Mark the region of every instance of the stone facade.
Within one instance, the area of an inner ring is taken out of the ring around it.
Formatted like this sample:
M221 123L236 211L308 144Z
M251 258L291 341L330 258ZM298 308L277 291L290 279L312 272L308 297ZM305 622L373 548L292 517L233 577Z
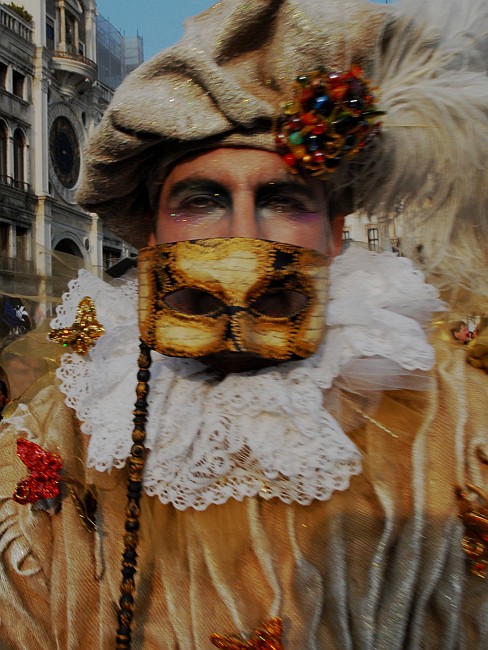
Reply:
M31 324L50 314L69 277L81 266L98 275L121 259L134 257L137 252L105 229L95 214L88 214L75 203L75 192L79 182L84 144L100 119L112 96L114 90L100 81L97 64L97 10L95 0L18 0L24 12L0 3L0 274L1 313L5 297L15 297L25 305ZM0 324L0 339L4 333Z

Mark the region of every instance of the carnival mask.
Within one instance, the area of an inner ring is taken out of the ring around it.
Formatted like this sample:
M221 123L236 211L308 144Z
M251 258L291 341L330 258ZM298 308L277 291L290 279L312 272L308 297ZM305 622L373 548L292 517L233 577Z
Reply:
M139 320L142 340L152 349L165 355L181 357L203 357L221 352L244 352L264 359L287 360L306 357L316 352L324 333L328 258L315 251L288 244L244 238L217 238L164 244L140 250L138 266L139 284Z

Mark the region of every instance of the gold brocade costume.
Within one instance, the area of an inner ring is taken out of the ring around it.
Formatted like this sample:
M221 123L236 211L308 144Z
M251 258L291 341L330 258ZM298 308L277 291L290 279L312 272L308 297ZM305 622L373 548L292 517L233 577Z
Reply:
M466 349L438 336L435 369L423 330L438 306L436 290L426 288L405 257L372 255L354 264L345 254L331 264L326 339L321 353L299 362L296 375L279 367L206 381L188 369L193 361L183 358L178 368L152 355L149 408L144 479L128 489L142 489L132 650L211 650L211 634L246 637L276 617L282 620L285 650L486 650L488 646L488 580L472 574L463 549L465 529L458 512L459 493L473 485L488 493L487 375L466 363ZM381 134L331 175L321 201L331 217L359 208L386 226L393 215L403 214L402 254L418 259L439 289L469 288L481 312L486 306L488 187L485 162L488 141L486 55L488 12L484 0L409 0L387 7L359 0L223 0L189 22L181 42L140 66L117 90L85 153L85 169L76 196L82 207L97 214L113 232L138 247L150 244L162 216L161 191L175 167L216 148L258 149L276 158L275 125L298 76L323 68L329 79L360 67L382 115ZM126 290L101 292L79 294L95 300L98 321L107 331L88 356L97 373L71 354L57 376L47 377L27 403L9 406L0 427L0 650L104 650L115 646L127 484L126 463L132 427L126 428L122 410L134 401L134 386L124 392L136 372L136 355L129 349L139 336L136 319L122 299ZM70 495L63 497L61 509L18 505L11 496L26 472L15 451L20 436L63 459L63 471L98 497L95 533L86 531ZM76 319L63 304L51 326L71 338ZM332 486L319 484L322 465L333 465ZM268 478L267 494L243 497L257 473L255 495ZM217 187L233 208L231 177ZM355 448L344 461L351 439L362 454L362 472ZM219 180L223 160L214 167L210 181ZM248 396L262 399L254 413ZM475 313L450 300L462 314ZM253 208L259 207L259 192L255 190Z
M144 495L133 648L201 650L212 647L209 638L212 633L250 632L271 616L283 617L285 649L323 650L416 648L481 650L487 643L488 582L469 574L461 544L464 529L457 515L455 485L471 481L486 491L488 483L486 416L487 375L465 363L465 350L442 341L437 348L436 380L429 392L400 391L385 393L372 418L391 433L368 421L350 435L363 454L363 474L352 479L349 490L334 493L331 500L306 506L252 498L208 507L205 511L179 510ZM46 387L36 395L22 417L23 427L3 425L1 444L2 490L0 506L1 612L1 649L108 648L113 646L124 512L125 470L104 474L83 468L86 440L56 387ZM67 472L86 485L96 485L99 505L97 534L85 532L71 500L64 499L61 512L54 514L13 503L10 496L25 470L15 454L15 438L28 432L38 444L61 455ZM353 405L343 392L346 407Z

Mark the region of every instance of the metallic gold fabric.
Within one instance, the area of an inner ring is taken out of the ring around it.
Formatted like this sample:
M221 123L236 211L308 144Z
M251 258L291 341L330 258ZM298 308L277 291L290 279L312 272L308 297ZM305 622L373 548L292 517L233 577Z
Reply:
M209 507L206 511L178 511L155 498L143 497L134 650L211 650L210 633L250 632L275 615L283 619L286 650L425 650L482 650L487 647L488 582L469 574L461 545L463 526L458 517L454 485L472 481L486 491L488 484L488 466L481 460L486 450L486 374L465 364L465 351L450 342L438 348L437 371L430 392L405 391L386 393L372 416L395 436L367 421L351 435L364 454L364 471L345 492L337 492L329 502L300 506L252 498ZM11 425L2 424L0 450L2 484L0 498L0 574L1 648L6 650L105 649L113 646L124 512L125 470L104 474L84 469L85 441L56 387L48 387L31 402L30 409L18 410ZM96 483L99 500L97 535L84 531L71 500L65 500L58 515L19 506L9 498L24 469L15 455L15 439L20 428L63 458L67 471L85 484ZM338 390L337 405L346 415L363 402Z
M312 355L317 349L324 335L328 259L319 253L287 244L240 238L211 239L172 243L144 249L140 253L138 264L139 288L139 319L142 339L151 348L169 356L200 357L220 352L248 352L261 358L283 360Z

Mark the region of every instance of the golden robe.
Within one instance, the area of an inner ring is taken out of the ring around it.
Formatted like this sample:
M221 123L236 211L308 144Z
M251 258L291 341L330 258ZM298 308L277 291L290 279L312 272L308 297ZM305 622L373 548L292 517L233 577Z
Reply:
M363 454L363 471L344 492L335 492L330 500L305 506L256 497L208 507L205 511L180 510L143 495L133 649L204 650L211 647L210 633L249 633L271 616L281 616L284 626L284 647L288 650L486 650L488 646L488 581L470 574L461 544L464 531L459 515L455 487L469 482L488 490L488 420L486 416L488 377L465 362L465 350L445 341L438 345L435 378L429 391L386 391L375 412L367 416L350 436ZM19 404L10 417L21 415L13 424L2 422L0 454L1 480L0 507L0 647L4 650L104 649L114 647L124 520L126 470L114 470L107 475L85 468L86 439L56 386L46 386L26 408ZM62 456L66 471L84 484L95 486L98 498L97 533L86 532L70 498L65 498L58 514L17 504L10 498L17 483L28 472L16 456L15 439L21 435Z

